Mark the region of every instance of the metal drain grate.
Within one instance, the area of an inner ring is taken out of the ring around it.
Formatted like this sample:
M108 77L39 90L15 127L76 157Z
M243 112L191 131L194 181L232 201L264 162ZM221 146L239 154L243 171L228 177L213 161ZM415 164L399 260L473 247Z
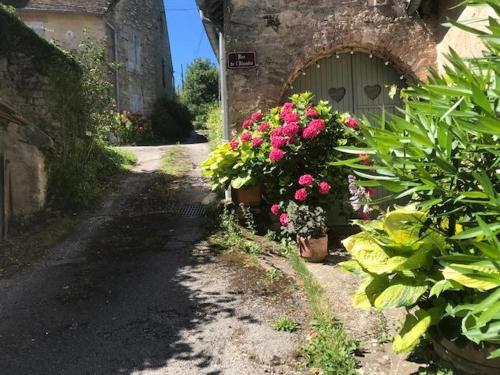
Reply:
M207 215L207 210L205 206L200 204L190 205L180 205L176 203L169 203L164 209L144 212L134 213L127 216L131 217L153 215L172 215L184 217L203 217Z

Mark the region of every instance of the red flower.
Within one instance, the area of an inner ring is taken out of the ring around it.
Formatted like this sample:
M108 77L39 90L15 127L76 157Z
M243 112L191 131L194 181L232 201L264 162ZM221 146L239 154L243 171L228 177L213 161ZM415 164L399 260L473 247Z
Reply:
M275 148L279 149L286 145L287 141L284 137L279 136L275 136L271 138L271 145Z
M256 137L252 139L252 142L253 148L258 148L263 142L264 141L262 137Z
M272 149L269 155L269 159L272 161L280 161L285 155L285 154L282 150L273 148L275 149Z
M256 112L251 115L251 120L255 122L257 122L261 120L262 120L263 116L264 115L260 112Z
M325 195L330 193L331 188L330 184L324 181L321 181L319 185L319 193Z
M312 120L309 124L309 128L310 127L316 130L318 133L324 131L325 129L325 121L321 119L314 119L316 120Z
M262 122L258 128L259 131L262 132L266 132L270 127L269 123L265 122Z
M252 139L252 134L249 132L244 132L241 136L241 141L244 142L250 142Z
M280 222L283 227L284 227L288 225L288 215L284 213L280 215Z
M289 102L288 102L284 104L281 109L281 113L283 114L291 112L294 108L294 104Z
M283 134L283 127L279 126L281 127L278 127L270 131L270 133L269 133L271 137L278 136L284 135Z
M302 188L296 191L294 196L295 200L299 202L303 202L307 199L308 195L307 190L304 188Z
M275 215L278 215L280 212L280 205L278 204L273 204L271 207L271 213Z
M242 123L242 127L245 129L246 129L252 126L252 121L248 119L246 120Z
M298 122L300 120L300 116L297 114L293 112L288 112L290 113L285 113L282 117L282 118L285 122L286 123Z
M306 113L306 116L311 117L317 117L319 115L318 111L314 108L309 108Z
M353 117L348 117L350 118L346 119L345 124L348 127L354 129L358 129L358 125L357 120Z
M358 156L360 159L361 164L370 165L372 162L368 154L364 152L362 154L361 152Z
M367 212L362 212L358 214L358 215L361 220L365 220L365 221L370 219L370 214Z
M292 123L287 123L287 124L283 126L282 131L283 134L289 137L293 137L299 133L300 128L298 124L294 122L290 122Z
M309 126L303 130L303 134L302 135L304 139L313 139L318 135L318 131L314 128Z
M314 180L312 175L308 174L305 174L301 176L298 181L301 186L311 186Z
M234 139L229 142L230 149L235 150L237 147L238 149L239 144L238 140Z

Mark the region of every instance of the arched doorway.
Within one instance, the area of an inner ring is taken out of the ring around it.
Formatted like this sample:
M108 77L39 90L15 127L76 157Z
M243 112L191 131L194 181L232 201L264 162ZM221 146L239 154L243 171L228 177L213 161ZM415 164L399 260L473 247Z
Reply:
M390 87L395 85L400 89L406 85L403 75L397 72L389 63L371 54L357 52L336 54L319 60L302 70L286 92L284 97L288 97L292 94L309 91L313 93L317 101L322 100L329 101L333 108L342 112L349 112L357 116L368 115L369 113L380 114L382 106L389 112L394 112L397 107L402 105L399 96L399 91L391 98L389 94Z

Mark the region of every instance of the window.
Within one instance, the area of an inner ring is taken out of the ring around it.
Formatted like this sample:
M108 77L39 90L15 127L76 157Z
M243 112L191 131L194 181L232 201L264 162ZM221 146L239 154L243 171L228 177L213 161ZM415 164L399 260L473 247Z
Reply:
M131 72L135 72L140 73L142 72L142 59L141 55L142 53L141 40L138 32L130 31L128 40L127 41L127 70Z
M27 21L26 24L29 27L36 33L41 37L45 37L46 31L46 26L44 22L40 21Z

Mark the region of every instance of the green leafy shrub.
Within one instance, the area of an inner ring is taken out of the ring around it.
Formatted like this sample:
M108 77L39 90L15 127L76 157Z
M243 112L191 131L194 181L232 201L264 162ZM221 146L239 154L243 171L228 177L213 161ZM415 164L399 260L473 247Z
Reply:
M151 121L140 113L132 113L125 110L121 113L114 113L114 121L110 131L116 138L118 143L123 145L140 144L151 144L154 140L154 138L151 126Z
M152 130L156 138L170 142L174 142L181 141L188 137L192 130L193 129L191 119L192 121L191 115L187 107L175 99L170 99L165 97L158 100L155 104L151 118L151 122Z
M428 83L410 88L403 116L393 115L382 116L373 124L365 118L358 132L352 131L367 146L363 148L342 147L338 149L350 153L365 153L370 155L371 165L360 163L360 157L344 161L362 179L359 183L367 187L382 186L392 193L391 198L411 197L413 207L390 212L379 220L363 225L363 232L343 242L355 260L343 266L364 276L364 282L355 297L356 305L381 309L402 306L419 309L408 315L400 335L395 338L394 349L401 352L411 350L430 326L436 325L456 340L467 340L484 348L494 356L500 356L500 244L498 237L500 230L500 182L498 173L500 164L500 131L498 86L500 82L500 8L496 3L488 2L494 9L498 18L489 18L489 31L477 31L469 26L456 25L479 35L488 49L483 57L465 60L452 51L448 57L449 62L444 77L432 71Z
M323 236L327 233L326 218L326 214L323 208L319 207L311 207L307 205L299 205L292 201L287 205L287 222L284 226L285 230L290 234L294 235L298 235L304 238L318 238Z
M207 120L207 124L208 138L210 146L212 150L219 146L223 143L223 133L222 114L222 110L219 104L214 104L216 105L211 106L208 112Z

